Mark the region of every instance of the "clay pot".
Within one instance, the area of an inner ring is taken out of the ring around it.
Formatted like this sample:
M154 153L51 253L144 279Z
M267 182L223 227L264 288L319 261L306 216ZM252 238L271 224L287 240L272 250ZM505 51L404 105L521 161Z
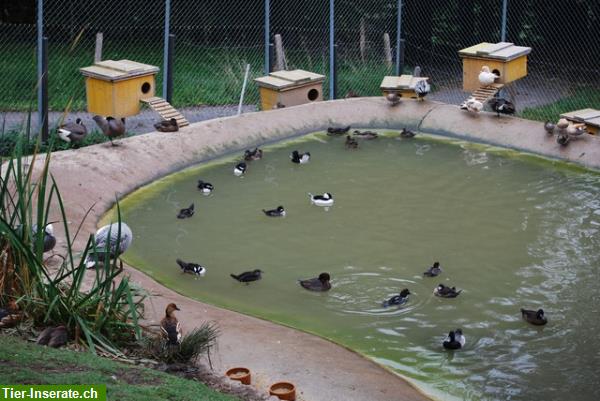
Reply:
M227 371L226 374L231 380L235 380L239 381L243 384L246 385L250 385L251 383L251 377L250 370L246 368L242 367L235 367L237 368L232 368Z
M296 399L296 389L294 384L287 382L278 382L271 385L269 391L270 395L273 395L279 398L280 400L293 401Z

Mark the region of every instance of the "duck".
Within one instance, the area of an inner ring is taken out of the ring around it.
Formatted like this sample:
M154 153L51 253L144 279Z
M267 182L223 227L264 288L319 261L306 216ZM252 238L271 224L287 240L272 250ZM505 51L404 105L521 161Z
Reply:
M428 270L423 273L424 276L431 277L435 277L439 275L442 271L441 267L439 262L434 262L434 263Z
M367 140L372 140L378 138L378 134L372 131L363 131L355 130L353 133L353 135Z
M203 277L206 273L206 268L203 266L199 264L191 262L185 262L177 257L176 262L180 267L182 271L182 273L188 273L193 274L197 276Z
M256 148L253 150L246 150L244 153L244 160L247 161L259 160L263 157L263 153L262 149Z
M312 204L319 206L328 207L333 205L334 201L333 197L331 193L326 192L322 195L313 195L312 193L308 193L309 196Z
M394 296L387 300L382 303L382 305L384 308L388 307L392 305L402 305L409 301L407 296L411 294L409 290L405 288L399 294L399 295Z
M240 162L235 166L233 171L235 176L241 176L246 173L247 167L246 163L242 162Z
M57 132L59 137L64 141L69 143L78 144L87 136L88 132L87 128L82 122L81 118L77 118L75 123L71 122L64 124L60 126Z
M533 310L520 309L523 319L529 323L533 324L534 325L543 325L547 324L547 319L544 315L544 313L543 309L538 309L537 311Z
M399 136L402 138L411 138L415 137L416 133L404 127L401 131Z
M461 104L460 108L475 113L482 111L484 106L483 103L479 101L475 98L471 96L466 101Z
M207 182L205 182L202 180L198 180L197 188L205 195L210 195L214 189L214 187L211 183Z
M49 327L43 330L39 335L36 341L37 345L46 345L54 348L58 348L66 344L68 340L68 333L66 327L63 325L55 327Z
M569 135L565 133L559 133L556 140L559 145L563 146L567 146L571 139Z
M194 210L194 204L192 203L188 208L184 208L180 210L177 216L178 219L182 219L189 218L193 216L195 211Z
M400 97L397 93L393 92L391 92L386 95L386 100L387 100L390 107L393 107L399 104L400 102Z
M454 350L463 348L466 342L466 340L463 334L461 329L457 329L454 331L450 331L447 338L443 342L442 346L446 349Z
M180 311L176 304L170 303L166 308L165 315L160 322L160 326L163 337L167 340L167 345L179 345L181 341L182 335L182 331L180 323L175 315L175 311Z
M503 98L499 97L494 97L487 103L491 106L492 110L496 112L498 118L502 114L510 115L514 114L516 110L515 105L511 102Z
M164 132L177 132L179 129L178 123L176 119L172 118L168 120L164 120L154 124L154 126L157 131Z
M299 284L304 288L311 291L327 291L332 288L330 282L331 278L329 273L323 272L317 277L303 280L299 280Z
M97 261L104 262L104 257L108 246L109 258L117 258L129 248L133 239L133 233L129 226L126 223L122 222L120 223L114 223L103 226L96 232L93 240L94 242L94 248L90 249L84 263L87 268L95 268ZM122 267L122 261L120 261L121 269Z
M125 118L122 118L119 120L111 116L105 118L99 115L95 115L93 119L101 130L104 135L108 137L110 141L112 146L117 146L113 141L113 139L126 135Z
M300 153L296 150L294 150L290 156L293 163L300 164L305 164L309 162L311 156L310 152Z
M345 98L353 98L360 97L360 95L356 92L352 90L350 90L346 93Z
M358 147L358 142L353 138L349 135L347 135L345 143L346 148L351 149L357 149Z
M488 66L483 66L480 73L478 77L479 81L482 86L488 86L494 83L497 78L499 78L497 75L491 72Z
M48 223L44 228L43 249L43 253L51 251L55 247L56 243L56 237L54 236L54 232L52 223ZM33 224L32 227L32 235L37 235L37 225Z
M240 282L248 283L254 281L260 280L262 277L263 270L262 272L260 269L256 269L251 271L247 271L237 275L233 274L230 274L231 277Z
M569 125L566 129L566 132L569 136L572 139L576 139L580 137L584 134L586 133L586 129L584 128L585 124L571 124L573 125Z
M553 123L547 120L544 124L544 128L546 132L548 135L552 135L555 133L556 125Z
M344 127L329 127L327 130L327 135L332 136L340 136L348 133L348 132L351 128L351 126L348 126Z
M7 306L0 308L0 328L10 328L15 326L21 321L23 317L23 313L19 309L15 301L10 299Z
M429 83L428 83L426 79L422 79L417 82L414 89L416 95L419 100L424 100L425 96L431 91L431 87Z
M284 217L286 216L286 212L283 206L279 206L275 209L268 210L262 209L262 210L265 215L271 217Z
M454 298L458 296L462 291L461 289L457 291L455 287L449 287L442 285L444 284L439 284L433 291L434 295L445 298Z

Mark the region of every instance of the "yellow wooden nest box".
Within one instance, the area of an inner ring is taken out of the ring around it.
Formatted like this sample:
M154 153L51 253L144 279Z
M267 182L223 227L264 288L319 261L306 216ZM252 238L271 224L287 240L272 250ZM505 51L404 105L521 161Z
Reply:
M569 121L576 123L581 123L585 124L587 132L593 135L598 135L600 131L600 110L588 108L565 113L560 115L561 118L565 118Z
M397 93L400 97L411 98L416 99L415 86L418 82L424 80L426 81L430 78L424 77L415 77L412 75L403 75L399 76L385 76L380 86L384 96L385 96L391 93Z
M529 47L517 46L509 42L491 43L484 42L479 44L459 51L459 55L463 60L463 90L471 92L476 90L481 87L479 80L479 74L484 66L488 66L491 72L499 76L495 83L506 84L527 76L527 55L533 50Z
M140 100L155 96L155 75L159 71L158 67L127 60L107 60L96 63L92 66L79 69L85 77L86 83L87 105L88 112L105 116L111 116L118 118L136 115L140 112Z
M298 69L297 70L272 72L268 76L260 77L255 80L259 87L262 110L267 110L298 105L323 100L323 95L322 84L326 76Z

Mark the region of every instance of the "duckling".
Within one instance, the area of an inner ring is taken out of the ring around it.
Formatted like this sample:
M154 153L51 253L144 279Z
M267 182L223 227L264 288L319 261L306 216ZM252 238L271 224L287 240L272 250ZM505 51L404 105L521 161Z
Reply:
M393 92L391 92L386 95L386 99L389 103L389 107L393 107L399 104L400 102L400 97L397 93Z
M197 188L201 191L203 195L210 195L214 189L214 187L211 183L207 182L205 182L202 180L198 180Z
M131 230L128 225L123 222L119 223L115 223L101 227L95 234L94 239L95 249L91 248L84 262L87 268L92 268L96 266L96 261L104 262L104 259L107 246L109 247L109 255L110 259L118 257L126 251L131 244L133 239L133 235Z
M346 148L351 149L357 149L358 147L358 142L349 135L347 135L345 143Z
M85 126L80 118L77 118L75 123L70 122L60 126L57 132L60 138L66 142L70 143L77 144L83 140L87 136L88 132L87 127Z
M491 72L488 66L483 66L479 75L478 78L482 86L488 86L494 83L497 78L499 78L497 75Z
M402 138L411 138L415 137L416 133L404 127L401 131L399 136Z
M113 139L126 135L125 122L125 117L118 120L110 116L106 118L99 115L92 117L96 123L103 133L104 135L108 137L110 141L112 146L117 146L113 141Z
M390 299L383 302L382 305L385 308L392 305L402 305L408 302L408 295L410 295L410 293L408 289L404 289L399 293L401 294L391 297Z
M43 253L51 251L55 247L56 243L56 238L54 235L53 224L49 223L44 227L43 249ZM37 225L32 225L32 235L37 235Z
M231 277L240 282L243 282L247 284L250 282L260 280L262 277L263 270L262 272L260 269L256 269L252 271L247 271L242 273L238 275L232 274L230 274Z
M555 133L556 125L553 123L549 121L545 121L544 126L544 128L546 132L548 135L552 135Z
M160 326L163 337L167 340L167 345L177 345L181 343L182 334L181 325L173 312L181 310L174 303L170 303L166 308L165 317L163 317L160 323Z
M351 128L351 126L347 126L345 127L329 127L327 130L327 135L332 136L340 136L346 134Z
M532 310L520 309L524 320L534 325L545 325L547 322L543 309L539 309L536 311Z
M7 306L0 308L0 328L10 328L15 326L22 320L23 314L18 308L17 304L14 300L10 300Z
M439 284L433 291L434 295L445 298L454 298L458 296L462 291L461 289L457 291L455 287L449 287L442 285L444 284Z
M263 155L263 151L258 148L253 149L255 150L246 150L244 153L244 160L247 161L259 160L261 159Z
M314 195L310 193L308 193L309 196L312 204L319 206L328 207L333 205L334 201L333 197L331 193L326 192L322 195Z
M443 347L447 349L454 350L464 347L466 341L461 329L457 329L454 331L450 331L447 338L443 342Z
M423 273L424 276L431 277L435 277L439 275L442 271L439 262L434 262L433 266L429 267L429 269Z
M473 97L469 97L460 107L461 109L465 109L470 112L477 113L481 111L482 111L484 106L482 102L479 101Z
M488 102L493 110L497 113L497 117L499 117L501 113L508 115L514 114L516 110L515 105L511 102L503 98L498 97L494 97Z
M286 216L286 212L283 206L279 206L275 209L268 210L262 209L262 210L265 215L271 217L284 217Z
M431 88L428 82L424 79L422 79L415 84L415 86L414 90L417 96L418 100L424 100L425 96L431 91Z
M39 345L46 345L54 348L58 348L66 344L68 339L68 333L66 327L63 325L56 327L49 327L42 331L38 337L36 343Z
M169 120L164 120L154 124L154 126L157 131L164 132L176 132L180 129L179 128L177 121L174 117Z
M353 135L367 140L372 140L378 138L378 134L372 131L363 131L355 130L353 133Z
M183 219L192 217L194 214L194 204L192 203L188 208L184 208L180 210L177 216L178 219Z
M246 173L247 167L246 163L242 162L239 162L234 168L234 175L239 177Z
M176 258L176 262L180 267L183 273L188 273L193 274L197 276L203 277L206 273L206 268L202 266L199 264L191 262L185 262L178 258L177 260Z
M300 153L296 150L294 150L290 156L293 163L300 164L305 164L309 162L311 156L310 152Z
M329 274L324 272L317 277L304 280L299 280L300 285L304 288L311 291L327 291L332 288L330 282L331 278Z

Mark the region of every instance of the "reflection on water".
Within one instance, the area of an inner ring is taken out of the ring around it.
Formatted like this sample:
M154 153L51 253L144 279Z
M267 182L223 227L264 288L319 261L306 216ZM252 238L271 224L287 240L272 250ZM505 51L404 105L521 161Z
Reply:
M497 152L466 144L459 146L426 139L361 141L358 151L346 151L343 139L321 136L317 139L265 149L264 160L251 162L243 181L230 173L233 160L223 160L173 176L137 193L122 204L122 213L137 237L125 258L160 281L185 294L201 300L299 327L338 341L415 380L435 394L467 399L504 400L560 399L597 400L596 389L600 388L599 301L599 278L600 177L516 157L505 157ZM297 286L297 280L318 275L321 271L331 272L333 287L329 293L311 293ZM182 275L174 260L178 257L208 266L208 275L196 281ZM461 327L468 341L464 350L446 353L440 345L448 331ZM545 309L550 323L544 327L533 327L520 320L519 308ZM229 278L229 273L258 268L265 272L262 281L243 286ZM310 204L307 193L320 193L333 192L336 204L328 211ZM464 289L457 299L440 299L431 292L440 283ZM382 302L407 287L411 293L407 304L383 308ZM301 166L290 163L289 154L295 147L312 153L311 163ZM288 214L284 219L265 218L260 209L284 205ZM175 218L178 209L193 202L197 205L194 217L183 221ZM204 197L195 189L198 178L215 184L213 195ZM438 278L424 278L422 272L438 259L444 271Z

